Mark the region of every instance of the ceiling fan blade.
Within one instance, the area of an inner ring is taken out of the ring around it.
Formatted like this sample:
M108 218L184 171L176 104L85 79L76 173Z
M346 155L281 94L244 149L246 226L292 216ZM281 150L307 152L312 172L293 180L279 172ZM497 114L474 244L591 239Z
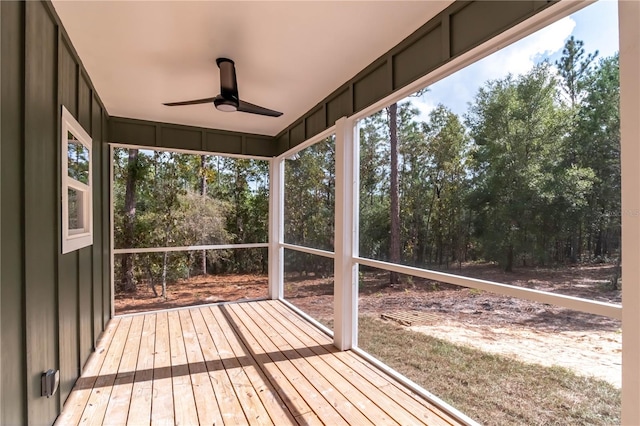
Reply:
M282 115L282 112L280 112L259 106L240 100L239 105L237 111L245 112L250 113L268 116L274 117L278 117Z
M235 65L232 60L225 58L218 58L216 62L220 69L220 76L221 96L226 99L238 99L238 90L235 69Z
M184 101L179 102L165 103L162 105L169 106L173 106L192 105L210 103L214 101L215 97L211 97L211 98L200 99L196 100Z

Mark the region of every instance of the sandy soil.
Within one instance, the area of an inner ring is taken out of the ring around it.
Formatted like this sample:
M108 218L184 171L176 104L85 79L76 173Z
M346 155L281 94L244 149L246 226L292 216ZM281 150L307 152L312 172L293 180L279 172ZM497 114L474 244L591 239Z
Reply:
M621 325L619 321L535 302L527 301L410 277L402 277L399 285L388 286L388 273L363 272L361 276L359 295L359 314L378 317L389 312L425 312L437 320L409 328L437 337L530 362L545 365L558 365L573 369L580 374L598 377L620 387L621 375ZM195 277L169 286L167 302L153 295L149 287L140 285L136 295L116 293L116 314L246 299L267 297L267 277L259 275ZM620 291L608 289L607 283L614 271L611 264L558 268L522 268L513 273L508 274L491 265L468 265L450 272L484 279L615 303L620 303ZM285 281L285 298L315 318L322 320L331 320L333 313L333 282L332 277L288 276Z
M516 326L506 326L489 328L484 325L464 324L454 321L445 321L440 324L413 326L407 328L459 344L469 346L488 352L511 357L527 362L540 364L546 366L559 366L568 368L581 375L592 376L605 380L617 387L621 387L621 333L612 331L595 330L591 331L563 331L553 332L524 328Z

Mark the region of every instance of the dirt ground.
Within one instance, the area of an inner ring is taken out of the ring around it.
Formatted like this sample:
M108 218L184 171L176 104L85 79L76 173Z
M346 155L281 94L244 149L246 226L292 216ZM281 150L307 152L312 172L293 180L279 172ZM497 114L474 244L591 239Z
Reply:
M359 294L359 314L380 317L384 314L423 314L423 321L406 326L414 330L457 343L543 365L560 365L574 370L580 374L601 378L619 387L621 382L621 323L616 320L557 307L411 277L401 277L400 284L388 286L388 274L363 271L361 275ZM605 264L558 268L522 268L507 274L494 265L467 265L449 272L477 278L614 303L621 303L621 292L607 287L614 270L614 265ZM209 303L267 297L267 277L258 275L198 277L169 286L167 302L155 297L149 288L141 288L133 299L126 294L116 294L116 314ZM331 321L333 313L333 281L331 277L289 276L285 279L285 298L312 316L323 321Z
M139 284L136 294L121 292L115 293L115 314L118 315L156 310L232 301L265 298L268 293L268 281L266 276L262 275L209 275L205 276L197 276L187 280L182 280L167 286L167 297L166 301L159 297L154 296L153 292L149 286ZM157 284L156 291L161 294L161 286Z

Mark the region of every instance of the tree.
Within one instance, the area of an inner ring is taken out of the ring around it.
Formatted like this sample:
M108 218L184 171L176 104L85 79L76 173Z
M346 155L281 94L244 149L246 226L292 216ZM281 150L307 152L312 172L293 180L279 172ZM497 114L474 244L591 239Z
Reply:
M617 54L612 57L601 59L585 82L586 94L578 110L576 124L573 139L577 141L576 148L577 158L581 165L593 171L594 183L587 198L587 206L585 218L587 231L587 249L594 258L610 257L615 247L619 247L620 233L621 184L620 179L620 129L619 106L619 60Z
M230 206L227 204L193 192L189 191L185 194L179 195L178 200L178 212L176 216L176 237L185 244L202 245L219 245L228 244L231 238L225 227L225 218ZM221 259L217 250L209 251L203 250L205 258L202 262L206 265L206 258L210 256L213 263Z
M362 120L359 126L360 140L360 226L360 255L377 259L386 259L389 255L388 249L390 222L389 215L390 209L389 204L388 177L389 173L388 163L389 153L387 148L388 142L387 128L388 122L382 110Z
M464 234L468 228L465 222L469 213L463 208L468 186L466 156L468 141L464 127L458 116L442 105L438 105L429 115L428 123L423 123L423 130L425 138L424 158L421 162L429 184L429 191L424 193L431 193L425 226L428 230L430 223L433 219L433 234L432 238L438 265L461 259L465 250L467 239Z
M200 155L200 196L205 199L207 192L207 188L206 157L205 155ZM204 249L201 254L202 264L202 274L207 276L207 253Z
M330 137L305 149L286 161L285 168L285 201L284 235L287 242L332 251L334 247L335 169L335 137ZM287 253L287 269L302 273L311 272L324 273L330 269L330 263L320 257L312 263L306 261L308 257L296 252Z
M565 140L565 162L567 167L573 167L580 162L577 158L576 147L581 143L580 139L576 139L576 129L579 106L587 93L587 84L594 59L599 55L597 51L585 55L584 42L571 36L565 43L562 57L555 63L558 68L559 78L559 85L564 94L570 110L570 118L568 122L569 135ZM570 228L570 233L567 243L567 254L572 263L576 263L582 256L583 220L574 220ZM574 211L577 217L583 217L588 211Z
M182 162L186 160L183 154L155 152L154 156L156 166L154 172L153 201L156 205L150 221L155 225L155 246L168 247L174 244L177 236L175 231L178 227L178 219L177 215L179 204L179 196L186 192L180 184L178 173ZM167 290L169 253L165 250L162 254L162 267L161 271L162 297L166 299Z
M136 190L139 172L138 153L138 149L128 149L128 156L125 199L122 215L123 219L122 239L124 247L132 247L134 242L135 232L136 206ZM135 291L136 287L134 272L134 262L133 255L129 254L123 254L121 260L121 269L122 275L121 282L125 291L130 292Z
M585 85L593 62L598 54L598 50L585 56L584 41L575 39L572 35L566 42L563 51L563 55L559 60L555 62L561 77L561 86L567 97L571 108L575 107L582 99L585 93Z
M561 200L566 191L578 192L579 188L561 187L562 178L557 153L561 145L566 115L556 101L556 82L547 63L541 63L526 74L516 78L511 75L501 80L490 81L481 88L473 101L466 119L474 143L473 156L474 190L471 196L471 203L476 213L476 230L487 260L497 261L507 271L512 271L517 258L523 263L534 259L541 240L539 223L542 218L548 216L555 201Z
M389 258L391 263L400 263L401 256L400 235L400 217L399 194L398 169L399 157L397 118L398 104L394 103L387 108L389 124L390 156L390 249ZM399 276L397 272L390 272L390 285L397 284Z

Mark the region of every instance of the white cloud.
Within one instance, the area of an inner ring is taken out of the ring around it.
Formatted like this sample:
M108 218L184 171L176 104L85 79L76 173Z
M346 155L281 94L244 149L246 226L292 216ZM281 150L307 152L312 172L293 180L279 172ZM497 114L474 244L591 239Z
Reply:
M474 64L454 74L431 86L429 92L420 99L413 99L412 102L421 110L420 119L424 120L432 109L440 102L458 114L462 114L467 110L467 106L480 87L488 80L493 80L503 78L510 73L517 75L527 72L542 58L561 51L566 40L574 30L576 23L571 17L566 17L525 38L494 53Z
M428 117L431 111L435 110L436 103L430 98L428 94L418 98L412 98L411 101L414 106L418 108L420 112L417 118L420 121L428 121Z
M489 56L478 63L481 73L495 79L510 73L516 75L525 73L531 69L542 57L551 55L562 50L566 39L571 35L576 25L575 21L570 17L566 17L519 41Z

